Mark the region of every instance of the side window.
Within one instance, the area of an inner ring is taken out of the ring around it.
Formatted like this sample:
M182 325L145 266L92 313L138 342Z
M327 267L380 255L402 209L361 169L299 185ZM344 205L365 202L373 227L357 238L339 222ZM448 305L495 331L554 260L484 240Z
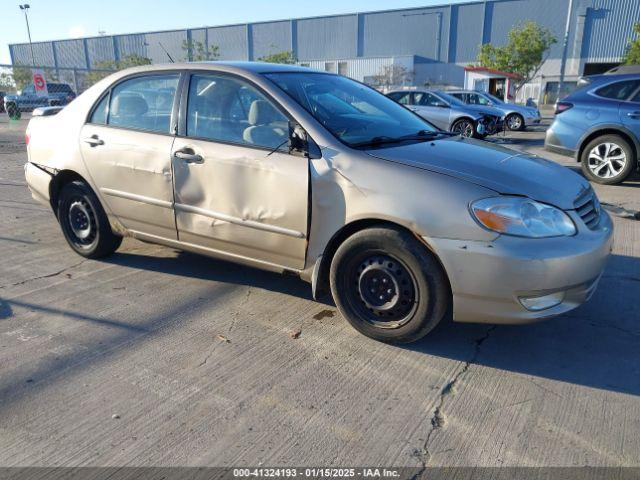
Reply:
M631 100L633 102L640 103L640 91L639 89Z
M26 86L23 91L24 94L31 94L35 93L35 88L33 84L29 84L31 85Z
M108 125L161 133L170 133L170 121L173 103L179 80L179 73L169 75L152 75L134 78L123 82L114 87L111 94L111 100L109 108Z
M628 80L610 84L600 88L595 92L598 96L618 100L626 100L640 85L640 81L636 80Z
M279 146L284 152L288 138L288 118L276 108L270 100L247 82L223 75L192 75L190 83L187 110L187 136L217 141L255 146L273 149Z
M438 98L431 94L427 92L423 93L419 100L417 99L418 104L422 106L436 106L440 103L442 103Z
M94 109L90 119L89 123L101 125L106 125L107 123L109 95L107 93L99 102Z

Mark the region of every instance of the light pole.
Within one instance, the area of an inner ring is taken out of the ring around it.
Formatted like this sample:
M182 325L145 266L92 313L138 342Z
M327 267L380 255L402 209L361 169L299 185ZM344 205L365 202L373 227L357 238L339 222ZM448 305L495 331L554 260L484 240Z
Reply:
M27 29L28 35L31 54L32 64L35 68L35 60L29 25L28 16L27 12L31 5L27 4L20 4L19 7L24 13Z

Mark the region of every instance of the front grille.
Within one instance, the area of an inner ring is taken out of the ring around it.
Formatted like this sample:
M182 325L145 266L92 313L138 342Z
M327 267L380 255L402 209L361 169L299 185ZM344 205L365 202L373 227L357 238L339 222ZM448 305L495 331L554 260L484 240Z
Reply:
M599 222L600 216L600 204L593 190L590 188L579 195L577 199L574 202L575 210L588 228L595 229Z

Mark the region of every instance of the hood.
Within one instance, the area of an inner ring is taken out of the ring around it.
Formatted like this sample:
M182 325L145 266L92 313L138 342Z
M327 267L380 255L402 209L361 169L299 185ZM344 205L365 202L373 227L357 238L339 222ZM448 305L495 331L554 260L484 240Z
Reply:
M491 115L499 117L503 117L505 113L496 108L487 106L467 104L463 106L455 106L456 109L463 111L469 111L477 113L483 115Z
M568 210L574 209L574 200L586 189L591 189L588 181L566 167L530 154L523 153L481 141L454 137L430 142L424 142L390 148L373 149L366 151L370 156L448 175L491 189L502 194L521 195Z

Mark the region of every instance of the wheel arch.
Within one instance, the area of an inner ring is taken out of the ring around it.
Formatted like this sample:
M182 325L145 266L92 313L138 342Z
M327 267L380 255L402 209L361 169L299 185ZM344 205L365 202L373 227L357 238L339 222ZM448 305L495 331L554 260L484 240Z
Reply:
M49 186L49 193L50 203L55 215L57 216L57 207L59 194L64 186L74 181L81 181L91 188L90 184L86 179L76 172L72 170L65 169L58 172L56 174L52 179Z
M365 218L356 220L346 224L337 231L331 238L326 245L322 255L317 259L312 278L312 294L314 299L320 298L330 292L329 278L329 271L336 252L340 246L349 238L353 235L365 229L377 227L385 227L394 228L408 233L412 235L434 256L441 268L447 281L449 290L451 293L451 287L447 272L441 260L433 248L419 235L406 226L393 221L376 218Z
M449 131L452 131L454 125L459 122L463 120L465 120L469 121L475 126L477 122L477 120L467 115L462 115L462 116L455 118L451 123L449 127Z
M584 137L580 140L579 147L576 151L575 160L580 163L587 144L598 137L608 135L618 135L628 142L631 147L632 148L636 163L636 168L640 168L640 157L639 159L640 146L633 134L626 129L618 126L606 126L587 132Z

